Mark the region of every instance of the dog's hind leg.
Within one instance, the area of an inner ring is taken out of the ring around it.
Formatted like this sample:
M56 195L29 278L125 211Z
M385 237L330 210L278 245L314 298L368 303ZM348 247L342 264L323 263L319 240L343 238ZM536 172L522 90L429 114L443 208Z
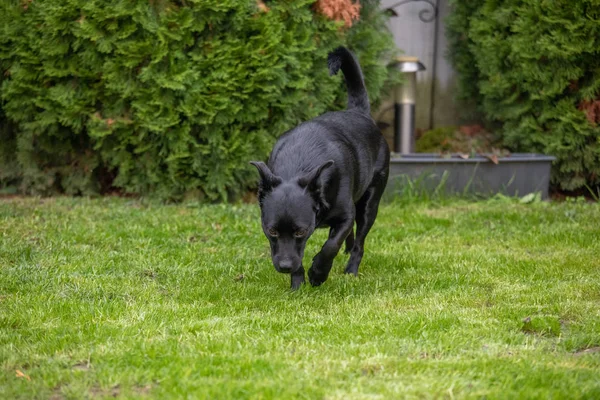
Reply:
M368 188L356 205L356 235L354 241L354 245L351 251L351 255L344 273L358 275L358 271L364 252L364 244L366 237L374 223L378 212L379 204L387 182L387 175L385 178L377 180L377 182Z
M352 230L354 223L354 215L350 215L348 219L331 226L328 238L321 250L313 259L312 265L308 272L309 280L312 286L319 286L326 280L332 267L333 261L335 257L338 253L342 245Z
M347 237L345 241L345 251L343 251L347 254L350 253L354 245L355 240L354 235L354 230L352 229Z

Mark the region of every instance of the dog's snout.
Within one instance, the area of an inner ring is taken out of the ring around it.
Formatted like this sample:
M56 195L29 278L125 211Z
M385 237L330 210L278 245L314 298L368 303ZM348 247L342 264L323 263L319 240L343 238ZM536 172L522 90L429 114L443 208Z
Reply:
M284 259L279 262L279 268L280 272L285 272L285 273L293 271L292 270L293 264L292 260L288 259Z

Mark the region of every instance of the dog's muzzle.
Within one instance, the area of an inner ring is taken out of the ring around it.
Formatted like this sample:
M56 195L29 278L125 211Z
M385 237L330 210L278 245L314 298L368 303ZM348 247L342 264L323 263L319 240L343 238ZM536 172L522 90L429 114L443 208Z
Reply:
M294 265L294 262L290 259L285 259L280 261L275 265L276 270L281 273L291 273L295 271L300 267L296 265Z

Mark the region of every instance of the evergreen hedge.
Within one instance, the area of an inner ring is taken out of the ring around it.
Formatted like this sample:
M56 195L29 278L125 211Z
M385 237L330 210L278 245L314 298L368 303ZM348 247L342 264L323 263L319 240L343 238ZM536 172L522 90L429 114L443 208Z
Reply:
M600 184L600 34L600 0L451 0L452 11L447 21L447 32L450 44L449 55L459 75L460 98L478 106L487 120L501 124L500 131L506 144L516 151L548 153L557 157L553 181L563 189L572 190Z
M345 107L346 95L341 77L328 77L326 58L328 51L343 43L356 52L362 64L371 99L376 102L393 71L385 66L395 47L378 7L379 1L361 1L361 18L349 29L314 12L313 0L262 1L250 0L143 0L55 0L51 1L7 0L0 5L0 55L2 112L0 116L0 185L18 185L21 192L44 194L63 192L70 194L94 194L115 186L128 193L151 194L169 200L191 195L211 200L232 198L256 182L256 175L248 160L265 158L276 137L288 129L327 110Z

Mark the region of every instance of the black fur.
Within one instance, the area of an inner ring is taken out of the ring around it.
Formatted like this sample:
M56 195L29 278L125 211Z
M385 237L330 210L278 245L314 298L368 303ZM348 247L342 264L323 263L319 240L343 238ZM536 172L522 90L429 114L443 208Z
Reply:
M291 289L296 289L305 281L302 263L306 241L317 227L330 227L329 237L318 254L314 257L308 273L310 283L314 286L320 285L327 279L334 259L345 240L350 257L345 272L357 275L364 250L364 241L376 218L380 199L387 183L389 166L389 147L370 115L370 106L360 66L350 51L342 46L329 54L328 63L330 74L335 74L341 69L344 75L348 92L348 108L344 111L327 113L300 125L284 134L274 146L267 165L261 162L252 162L260 172L259 197L263 230L270 242L273 263L277 271L291 274ZM356 236L353 228L356 221Z

